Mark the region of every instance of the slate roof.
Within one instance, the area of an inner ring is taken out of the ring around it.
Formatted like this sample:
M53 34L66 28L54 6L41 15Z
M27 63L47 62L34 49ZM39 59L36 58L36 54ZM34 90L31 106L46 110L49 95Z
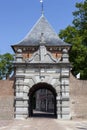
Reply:
M56 33L47 20L43 14L36 23L31 30L24 39L17 44L12 46L14 49L14 46L38 46L40 43L41 37L42 32L43 34L44 40L46 44L46 46L70 46L70 44L64 42L60 39Z

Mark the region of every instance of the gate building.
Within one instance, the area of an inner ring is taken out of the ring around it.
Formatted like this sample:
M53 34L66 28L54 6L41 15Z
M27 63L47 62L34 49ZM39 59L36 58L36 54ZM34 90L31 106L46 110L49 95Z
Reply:
M14 50L15 54L15 59L13 63L14 64L15 76L15 84L14 82L15 90L15 102L14 104L15 110L14 114L15 118L24 118L31 117L33 114L33 96L37 90L44 89L50 90L53 95L54 99L54 115L59 119L69 119L70 117L70 106L69 85L70 69L71 69L69 60L69 56L70 44L63 42L56 33L49 23L44 15L42 14L38 21L36 23L30 31L25 38L18 43L14 45L12 45L12 49Z

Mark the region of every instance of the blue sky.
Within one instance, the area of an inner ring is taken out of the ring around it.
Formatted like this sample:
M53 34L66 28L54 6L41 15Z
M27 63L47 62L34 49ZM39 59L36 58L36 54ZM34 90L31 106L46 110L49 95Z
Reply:
M25 37L32 27L37 21L41 15L41 5L40 0L0 0L0 54L7 53L7 52L12 53L13 53L11 46L17 43ZM72 12L76 10L75 5L76 2L80 2L85 0L43 0L44 2L44 14L47 19L56 32L57 33L62 29L66 28L67 26L72 24L73 17Z

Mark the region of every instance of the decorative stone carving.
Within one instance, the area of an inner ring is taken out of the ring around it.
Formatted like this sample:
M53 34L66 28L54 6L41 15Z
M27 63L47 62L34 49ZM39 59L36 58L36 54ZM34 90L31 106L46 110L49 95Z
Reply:
M58 63L59 62L61 58L57 59L53 58L52 54L46 50L46 47L42 45L40 45L39 50L33 54L33 55L29 60L28 58L24 60L26 61L24 62L35 63Z
M69 63L69 57L67 49L63 49L62 61L67 63L68 61Z

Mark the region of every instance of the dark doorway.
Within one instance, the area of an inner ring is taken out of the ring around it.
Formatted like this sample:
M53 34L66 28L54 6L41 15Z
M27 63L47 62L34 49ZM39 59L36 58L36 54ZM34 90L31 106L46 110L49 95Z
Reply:
M57 116L56 111L56 92L54 88L49 84L45 83L39 83L35 85L30 89L29 94L29 117L44 117L53 118L55 117L56 119L56 114Z

